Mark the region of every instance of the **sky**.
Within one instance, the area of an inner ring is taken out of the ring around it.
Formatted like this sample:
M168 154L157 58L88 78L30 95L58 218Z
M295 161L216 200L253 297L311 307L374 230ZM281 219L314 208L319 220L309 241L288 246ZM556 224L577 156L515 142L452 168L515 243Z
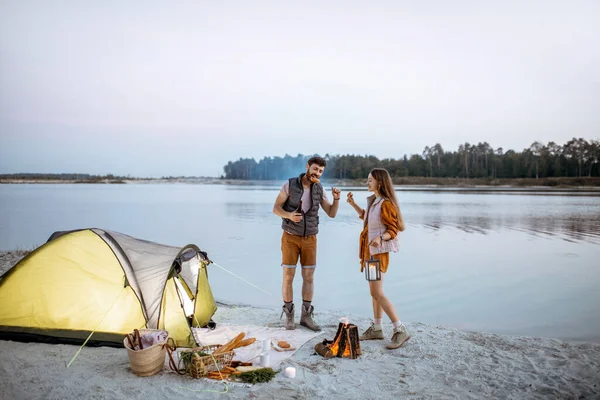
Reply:
M493 147L521 151L535 141L565 143L572 138L599 139L600 135L600 1L565 0L339 1L242 1L54 1L0 0L0 173L82 173L150 177L173 176L220 176L226 163L241 158L310 154L367 154L386 159L423 152L424 147L439 143L447 150L456 150L461 143L489 142Z

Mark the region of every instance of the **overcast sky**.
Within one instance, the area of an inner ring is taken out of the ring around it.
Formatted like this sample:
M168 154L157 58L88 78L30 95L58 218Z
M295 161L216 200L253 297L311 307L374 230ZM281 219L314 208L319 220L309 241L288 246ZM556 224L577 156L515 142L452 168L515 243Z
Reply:
M238 158L308 154L362 154L396 158L420 152L438 141L446 149L455 151L460 143L486 141L493 146L520 151L535 141L564 143L573 137L600 138L600 1L554 0L325 1L48 1L0 0L0 173L36 172L49 173L73 172L141 176L219 176L225 164Z

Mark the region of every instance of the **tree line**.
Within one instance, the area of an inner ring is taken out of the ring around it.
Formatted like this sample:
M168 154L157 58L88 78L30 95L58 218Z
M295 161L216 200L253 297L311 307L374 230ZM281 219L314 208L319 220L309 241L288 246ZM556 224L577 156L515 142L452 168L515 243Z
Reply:
M371 155L323 155L327 162L323 179L364 179L373 167L382 167L387 169L393 177L483 178L492 179L544 178L563 177L600 177L600 141L574 138L562 145L551 142L545 145L537 141L527 148L519 152L512 150L504 151L502 147L494 148L487 142L475 144L466 143L459 145L458 149L446 152L439 143L425 147L421 154L406 155L396 159L392 158L380 159ZM299 154L295 157L287 154L283 157L265 157L257 162L254 158L241 158L224 166L224 178L244 180L283 180L300 173L304 168L308 159L312 156Z
M112 183L121 183L126 179L130 179L132 178L121 176L116 176L112 174L102 175L67 173L17 173L13 174L0 174L0 179L35 181L62 181L69 182L73 181L79 183L94 183L108 181Z

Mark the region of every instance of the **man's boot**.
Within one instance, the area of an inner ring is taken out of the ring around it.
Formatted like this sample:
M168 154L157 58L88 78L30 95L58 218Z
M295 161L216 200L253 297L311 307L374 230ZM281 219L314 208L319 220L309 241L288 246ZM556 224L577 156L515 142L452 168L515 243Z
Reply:
M300 321L300 325L304 326L313 331L319 331L322 329L314 322L313 315L314 308L312 305L307 309L303 304L302 309L301 317Z
M282 308L282 313L280 318L283 317L284 312L286 316L286 320L285 325L286 330L293 330L296 328L294 320L295 308L293 304L292 304L290 311L284 304Z

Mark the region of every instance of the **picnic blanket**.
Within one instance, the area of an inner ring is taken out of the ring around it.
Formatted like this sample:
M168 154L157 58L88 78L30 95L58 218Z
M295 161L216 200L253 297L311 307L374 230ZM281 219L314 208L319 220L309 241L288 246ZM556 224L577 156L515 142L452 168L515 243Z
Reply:
M269 351L271 367L275 368L283 361L289 358L302 346L308 341L322 333L299 328L292 330L285 330L285 328L271 328L262 326L223 324L218 324L214 330L206 328L193 328L193 332L196 340L200 345L224 344L231 340L241 332L245 332L246 338L255 337L256 342L248 346L234 349L235 355L233 359L246 362L248 361L258 364L260 355L262 352L262 340L269 338L272 342L283 341L288 342L294 350L286 351L277 351L273 348Z

